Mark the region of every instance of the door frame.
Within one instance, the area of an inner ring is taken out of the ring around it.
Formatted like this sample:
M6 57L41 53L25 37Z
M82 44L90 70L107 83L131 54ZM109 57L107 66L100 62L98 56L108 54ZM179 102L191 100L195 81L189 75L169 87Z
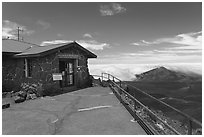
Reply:
M75 78L76 66L75 62L76 64L76 59L68 59L70 58L63 59L63 58L61 59L60 57L59 62L59 73L62 73L62 80L60 82L60 86L61 88L66 87L76 86L75 85ZM68 84L68 78L71 74L72 76L72 84ZM70 73L69 74L70 69L69 71L69 63L73 64L72 65L72 71L74 72Z

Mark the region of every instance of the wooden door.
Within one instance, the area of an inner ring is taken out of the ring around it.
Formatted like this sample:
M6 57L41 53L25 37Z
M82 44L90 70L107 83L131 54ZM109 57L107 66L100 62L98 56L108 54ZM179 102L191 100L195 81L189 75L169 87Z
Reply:
M71 61L66 62L66 74L67 72L66 79L66 86L70 86L74 85L74 61L73 60Z
M61 74L62 72L62 81L60 83L60 87L64 87L73 86L74 84L74 60L69 59L67 60L59 61L59 69Z

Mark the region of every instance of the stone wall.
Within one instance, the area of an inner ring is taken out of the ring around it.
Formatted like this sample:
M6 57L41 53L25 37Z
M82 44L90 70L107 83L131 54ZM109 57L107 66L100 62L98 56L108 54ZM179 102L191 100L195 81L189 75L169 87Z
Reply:
M47 55L43 57L34 58L30 58L32 59L32 75L31 77L33 78L30 78L26 79L34 82L39 82L43 84L43 85L46 84L57 84L57 81L53 81L52 79L52 75L53 73L57 73L59 70L59 66L58 59L56 55L56 53L48 55Z
M56 80L55 83L52 79L52 73L54 73L58 72L58 59L57 59L55 54L51 54L43 57L33 58L28 58L31 59L32 68L32 72L31 77L26 78L25 75L25 68L24 59L26 58L14 58L7 56L4 57L2 63L2 75L3 73L2 80L3 88L11 90L17 90L21 84L22 83L36 83L34 84L40 83L46 86L47 84L51 84L57 86L58 86L58 82Z
M22 68L19 68L17 64L21 65L21 59L17 59L10 57L12 56L3 55L2 58L3 62L2 60L2 88L3 92L5 91L18 90L20 87L21 80L20 79L22 79L18 77L23 77L23 73L21 73ZM20 80L16 80L18 79L19 78L19 79Z
M81 50L74 48L70 48L68 49L63 50L41 57L36 57L30 58L32 63L32 73L30 78L26 78L24 69L25 65L24 62L25 58L13 58L10 56L3 56L2 68L3 73L2 80L3 86L3 90L6 89L11 90L15 90L19 89L20 84L25 82L26 83L35 83L35 84L39 83L43 84L43 87L46 88L53 87L60 88L60 86L59 81L53 81L52 76L53 73L59 73L59 61L58 54L63 53L78 55L78 58L76 62L78 62L78 69L77 67L76 69L77 65L75 65L75 81L76 85L75 86L79 88L87 87L89 81L88 60L87 62L88 59Z

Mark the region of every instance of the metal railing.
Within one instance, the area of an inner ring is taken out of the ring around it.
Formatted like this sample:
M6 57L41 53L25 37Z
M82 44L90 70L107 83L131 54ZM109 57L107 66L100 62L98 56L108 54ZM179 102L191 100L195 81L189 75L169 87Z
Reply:
M133 116L134 120L138 122L145 130L148 134L160 134L159 132L155 130L155 128L146 122L145 121L143 117L138 113L140 112L138 109L139 106L150 116L157 121L158 121L167 128L168 128L171 134L178 134L178 135L182 134L186 134L191 135L193 132L193 123L202 128L202 123L198 121L192 117L184 113L179 110L156 98L137 88L136 87L126 83L127 82L124 82L118 78L110 74L106 73L102 73L101 76L95 75L91 75L94 77L99 77L102 82L106 80L116 96L119 100L131 114ZM168 122L161 118L156 114L148 107L146 106L137 99L135 97L135 93L134 91L134 96L127 92L123 87L124 85L129 86L141 93L153 100L164 106L169 108L170 110L175 112L182 116L183 117L188 121L187 129L187 133L182 133L180 132L172 126Z

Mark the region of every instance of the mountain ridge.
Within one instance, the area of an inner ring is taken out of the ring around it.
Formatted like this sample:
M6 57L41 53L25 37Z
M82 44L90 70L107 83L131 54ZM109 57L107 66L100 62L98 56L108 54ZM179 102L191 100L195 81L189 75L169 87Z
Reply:
M171 70L168 69L162 66L161 66L148 71L144 72L140 74L135 74L136 79L134 81L151 82L193 82L202 81L202 76L194 73L188 73L179 71Z

